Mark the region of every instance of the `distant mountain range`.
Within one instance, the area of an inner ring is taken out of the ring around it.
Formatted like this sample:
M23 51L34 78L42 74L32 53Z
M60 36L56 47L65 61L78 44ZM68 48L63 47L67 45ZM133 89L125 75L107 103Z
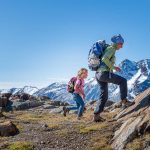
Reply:
M126 78L128 81L128 98L131 99L135 97L137 95L145 90L149 87L150 87L150 59L141 60L137 62L131 61L127 59L118 64L121 69L121 72L116 73ZM63 101L72 102L72 95L66 91L67 83L65 82L54 82L47 87L45 88L39 89L35 87L30 86L26 86L22 88L14 88L7 90L0 90L1 93L8 92L10 92L14 94L17 93L28 93L32 95L43 96L47 96L54 100L59 100ZM99 87L95 79L93 77L85 82L85 86L86 100L88 101L93 100L97 100L99 97ZM120 98L119 88L118 86L113 84L109 84L109 99L114 101L118 101Z
M4 89L0 90L0 93L9 93L16 94L23 93L27 93L31 95L32 95L39 90L37 87L29 86L25 86L22 88L18 88Z

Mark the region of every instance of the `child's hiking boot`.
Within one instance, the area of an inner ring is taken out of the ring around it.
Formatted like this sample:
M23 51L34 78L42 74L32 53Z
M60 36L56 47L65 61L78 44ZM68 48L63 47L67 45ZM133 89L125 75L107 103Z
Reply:
M68 112L69 114L69 109L68 108L64 106L63 109L63 114L65 117Z

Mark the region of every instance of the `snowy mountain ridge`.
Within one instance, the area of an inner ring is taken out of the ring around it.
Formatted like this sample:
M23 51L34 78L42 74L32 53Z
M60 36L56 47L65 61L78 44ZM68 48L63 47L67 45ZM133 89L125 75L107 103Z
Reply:
M126 78L128 82L128 98L131 99L135 97L138 94L142 92L148 88L149 86L150 88L150 59L141 60L137 62L131 61L127 59L118 64L121 69L121 72L116 73ZM26 93L33 95L40 96L47 96L51 98L51 99L65 101L69 102L72 100L72 96L71 94L67 92L66 88L67 86L67 82L53 82L48 86L44 88L40 89L30 86L26 86L22 88L16 89L18 88L14 88L7 90L0 90L0 92L4 93L5 92L10 92L14 94L23 92ZM99 87L95 79L96 78L91 78L87 80L86 79L85 85L86 101L95 100L99 99ZM109 84L109 99L114 100L112 101L117 101L120 99L119 88L118 86L113 84Z

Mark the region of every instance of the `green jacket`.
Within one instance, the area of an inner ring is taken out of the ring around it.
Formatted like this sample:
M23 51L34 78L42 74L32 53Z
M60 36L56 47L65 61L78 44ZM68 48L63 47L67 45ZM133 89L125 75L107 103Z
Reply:
M108 71L112 72L114 68L115 60L116 62L115 54L117 47L116 49L116 44L114 44L110 46L106 48L106 49L102 57L100 66L98 70L97 71L101 72Z

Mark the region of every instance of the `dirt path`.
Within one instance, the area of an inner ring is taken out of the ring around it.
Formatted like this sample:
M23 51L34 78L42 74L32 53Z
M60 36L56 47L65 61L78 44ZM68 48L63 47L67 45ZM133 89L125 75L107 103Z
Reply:
M111 149L109 145L111 145L109 143L112 137L113 131L116 126L116 124L112 122L111 124L106 122L100 123L95 123L91 122L91 113L86 113L86 116L80 121L76 120L76 115L72 114L66 117L64 117L60 114L51 114L47 112L40 112L36 111L24 111L16 112L13 114L6 114L8 118L4 120L10 120L16 124L20 131L21 132L17 135L10 137L0 138L1 148L2 149L9 149L9 145L18 141L21 142L30 142L33 146L35 150L70 150L76 150L80 149L84 150L93 149L103 149L107 150Z

